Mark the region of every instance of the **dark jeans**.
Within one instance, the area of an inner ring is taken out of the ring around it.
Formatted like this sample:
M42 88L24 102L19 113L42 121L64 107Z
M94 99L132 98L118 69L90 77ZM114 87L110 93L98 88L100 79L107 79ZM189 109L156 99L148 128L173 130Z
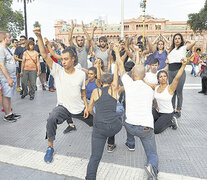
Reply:
M157 174L158 172L158 157L156 147L155 136L154 131L152 128L140 126L130 124L125 122L125 126L126 130L129 134L129 136L127 139L127 143L131 145L133 145L134 141L134 136L135 136L139 137L142 143L145 153L147 157L147 163L152 165L153 168L155 173Z
M30 71L24 70L23 72L22 81L22 85L23 95L27 95L28 93L28 80L30 83L30 88L29 95L33 97L34 97L35 93L36 85L37 73L36 69L35 71Z
M49 89L53 89L54 87L54 79L52 75L50 75L49 80Z
M121 121L117 120L115 122L106 124L107 123L94 123L94 125L92 135L92 151L89 163L87 167L87 171L86 180L96 180L96 175L98 167L99 164L102 157L103 152L107 137L111 137L118 133L121 129L122 128L122 124Z
M202 92L206 93L207 91L207 77L203 77L202 80Z
M68 123L73 123L72 118L76 118L84 122L89 126L93 126L93 116L91 115L89 115L87 119L84 119L83 116L84 112L82 112L79 114L72 114L64 107L60 105L58 105L58 106L54 108L52 112L49 114L49 118L47 119L46 132L46 138L48 138L49 142L53 142L55 139L56 132L57 126L58 124L62 124L63 122L67 120Z
M182 109L183 97L183 88L186 78L186 72L184 71L180 79L175 92L172 99L172 104L174 109L180 110ZM178 70L176 71L169 71L169 83L170 85L177 74ZM176 96L177 98L177 109L175 104L176 100Z
M153 112L154 122L154 133L157 134L161 133L162 132L169 127L173 125L172 121L171 121L173 117L174 114L172 113L162 113L156 112L158 111L154 108L153 107L152 114Z

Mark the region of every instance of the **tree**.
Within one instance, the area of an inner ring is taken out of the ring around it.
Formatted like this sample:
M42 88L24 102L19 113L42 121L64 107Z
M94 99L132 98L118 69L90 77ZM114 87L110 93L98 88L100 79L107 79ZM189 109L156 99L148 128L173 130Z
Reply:
M0 0L0 30L7 31L11 34L12 37L15 37L19 35L24 28L24 21L23 16L21 11L13 11L11 7L12 3L13 0Z
M196 33L197 32L201 33L202 31L207 30L207 0L206 1L204 7L205 8L203 8L198 12L200 13L193 13L188 15L189 20L187 22L190 26L192 30Z
M37 21L36 20L33 26L35 27L33 28L37 27L41 27L40 23Z

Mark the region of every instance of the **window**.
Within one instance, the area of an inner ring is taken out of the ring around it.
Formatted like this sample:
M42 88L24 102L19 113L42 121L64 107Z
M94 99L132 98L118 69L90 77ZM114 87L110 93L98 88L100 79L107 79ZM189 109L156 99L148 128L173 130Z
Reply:
M156 24L155 26L155 30L161 30L161 24Z
M191 40L193 40L193 34L191 34Z
M124 25L124 30L127 31L129 30L129 25Z

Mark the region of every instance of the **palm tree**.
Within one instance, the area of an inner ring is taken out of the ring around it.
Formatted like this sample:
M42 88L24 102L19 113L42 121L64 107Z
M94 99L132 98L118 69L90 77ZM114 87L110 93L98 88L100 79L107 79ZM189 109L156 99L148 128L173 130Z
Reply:
M28 37L27 28L27 16L26 5L27 3L31 3L35 0L17 0L18 2L22 1L21 2L23 1L24 5L24 12L25 26L25 36Z

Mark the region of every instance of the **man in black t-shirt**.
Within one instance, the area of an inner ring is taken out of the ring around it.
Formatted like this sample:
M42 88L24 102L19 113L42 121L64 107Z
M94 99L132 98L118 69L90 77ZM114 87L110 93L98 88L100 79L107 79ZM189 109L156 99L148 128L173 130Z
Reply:
M14 59L19 62L19 67L17 67L17 78L20 78L21 66L22 61L24 52L26 51L26 44L27 38L23 35L21 35L20 38L20 46L17 47L14 53ZM17 84L17 88L20 88L20 84Z

